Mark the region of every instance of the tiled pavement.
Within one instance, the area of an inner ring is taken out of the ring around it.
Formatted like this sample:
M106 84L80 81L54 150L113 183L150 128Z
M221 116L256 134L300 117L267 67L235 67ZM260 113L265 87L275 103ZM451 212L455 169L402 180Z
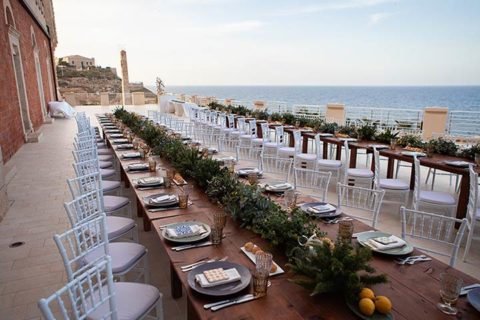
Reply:
M40 143L24 145L8 163L16 166L16 174L7 186L11 206L7 214L0 223L0 319L30 319L39 318L40 314L36 302L42 297L48 296L65 283L66 278L60 256L52 238L53 234L63 232L70 227L62 203L70 200L70 195L65 179L75 176L71 165L73 158L71 153L73 140L76 130L75 120L58 119L52 124L42 126L43 138ZM149 248L149 255L152 284L156 285L164 294L165 314L167 319L186 319L186 303L185 298L173 301L170 297L168 264L158 247L156 234L152 232L146 233L139 228L139 241ZM387 205L382 208L379 229L396 234L400 233L399 217L395 206ZM459 261L457 268L480 279L480 255L478 248L478 243L474 244L473 255L467 264ZM107 107L77 107L77 110L87 110L92 116L96 112L107 112ZM448 180L439 177L436 184L448 190ZM9 244L22 240L25 244L16 248L10 248ZM336 201L334 189L330 189L329 198L332 202ZM146 107L135 109L145 114Z

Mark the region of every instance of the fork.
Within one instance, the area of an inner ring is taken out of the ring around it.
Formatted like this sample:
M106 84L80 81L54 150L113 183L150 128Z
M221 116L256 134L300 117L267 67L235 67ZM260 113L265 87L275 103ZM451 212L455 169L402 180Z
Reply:
M182 270L197 266L197 265L202 264L207 262L216 261L217 258L218 260L218 257L213 257L215 258L210 259L207 257L208 258L204 258L194 263L186 265L180 267Z
M396 258L395 263L402 265L407 264L411 264L412 266L415 262L422 261L429 261L424 259L431 259L424 255L419 255L417 256L410 256L406 258L402 259L397 259Z

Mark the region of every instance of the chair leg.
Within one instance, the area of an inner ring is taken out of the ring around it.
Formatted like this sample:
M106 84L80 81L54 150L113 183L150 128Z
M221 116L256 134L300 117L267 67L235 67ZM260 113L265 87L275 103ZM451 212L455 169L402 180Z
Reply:
M148 251L147 249L145 256L143 257L144 271L143 269L144 281L147 284L151 283L150 282L150 273L149 264Z
M436 169L433 169L432 180L431 190L435 189L434 188L435 181L436 177Z
M136 243L140 242L138 240L138 227L136 224L135 227L131 230L132 232L132 240Z
M467 257L470 250L472 240L473 236L473 230L472 226L470 226L467 238L465 250L463 258L463 262L467 262Z
M398 175L400 167L400 162L402 161L398 160L396 163L395 176L396 179L398 179Z
M156 319L159 320L163 320L164 318L163 301L163 295L161 292L160 295L158 302L157 300L156 309Z

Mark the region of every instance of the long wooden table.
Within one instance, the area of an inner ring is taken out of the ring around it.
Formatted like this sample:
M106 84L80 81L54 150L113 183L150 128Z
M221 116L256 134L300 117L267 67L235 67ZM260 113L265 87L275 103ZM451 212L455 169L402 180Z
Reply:
M273 253L275 262L285 269L286 258L283 253L273 248L264 240L249 230L240 228L238 224L229 218L225 230L226 237L219 246L210 246L177 252L170 249L172 245L161 236L160 226L171 223L191 220L212 223L212 212L220 209L209 201L205 194L196 189L193 194L193 204L188 210L170 210L159 212L154 215L144 211L148 220L159 237L159 247L169 258L171 265L171 293L174 298L180 297L183 289L188 300L188 319L358 319L348 308L339 294L323 294L312 298L308 291L290 282L288 273L271 277L272 286L268 290L268 295L260 299L213 312L202 308L204 304L219 300L198 294L188 287L187 274L181 271L180 266L194 262L201 258L228 256L228 260L244 265L253 270L254 265L240 250L241 246L250 241ZM373 287L377 295L386 295L393 301L393 313L396 319L452 319L437 309L436 304L440 300L439 291L439 277L442 272L448 271L460 275L466 285L479 281L435 259L411 266L393 264L392 258L375 254L372 264L378 272L387 274L391 282ZM463 319L478 319L479 313L464 298L460 298L457 305ZM335 239L338 225L324 225L319 222L321 229L327 233L330 238ZM143 191L133 189L138 200L146 195L162 192L162 189ZM355 232L370 230L371 228L359 221L354 221ZM143 174L124 172L125 177L131 182ZM122 168L128 163L119 157L122 152L114 150ZM248 287L243 292L251 292L252 288ZM167 163L160 161L160 165L167 167ZM175 187L167 192L176 192ZM143 205L138 208L146 210ZM415 254L419 253L416 249Z

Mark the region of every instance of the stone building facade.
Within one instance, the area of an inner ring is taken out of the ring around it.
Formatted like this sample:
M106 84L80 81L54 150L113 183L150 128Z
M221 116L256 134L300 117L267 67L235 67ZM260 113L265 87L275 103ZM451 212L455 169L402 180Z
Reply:
M0 0L1 5L0 24L0 144L3 156L3 162L6 163L19 148L26 142L30 135L35 134L40 128L47 118L47 106L49 101L57 100L57 91L53 55L57 40L54 21L53 5L51 0Z
M94 67L95 65L95 59L93 58L88 58L83 56L77 55L72 55L68 56L62 57L63 61L64 61L73 66L78 70L82 70L87 69L90 67Z

